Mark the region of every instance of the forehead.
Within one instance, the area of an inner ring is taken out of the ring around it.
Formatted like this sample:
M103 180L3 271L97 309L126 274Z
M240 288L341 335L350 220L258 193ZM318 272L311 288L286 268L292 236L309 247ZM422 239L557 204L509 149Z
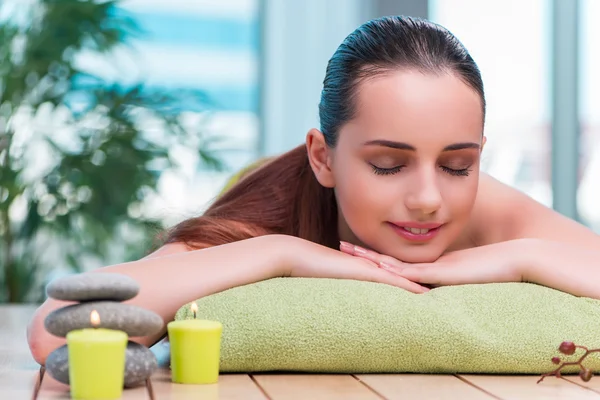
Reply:
M352 139L359 140L386 139L406 142L418 147L423 144L438 144L442 146L451 143L465 141L480 141L483 128L483 116L481 99L477 93L452 73L426 74L415 71L397 71L364 80L358 86L356 101L356 114L348 129Z

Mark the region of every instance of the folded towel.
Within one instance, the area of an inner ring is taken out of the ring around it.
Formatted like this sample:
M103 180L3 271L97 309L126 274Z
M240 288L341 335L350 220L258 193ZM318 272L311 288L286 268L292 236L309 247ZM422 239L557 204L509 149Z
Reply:
M306 278L277 278L231 289L197 300L198 309L197 318L217 320L223 324L221 372L285 371L343 373L542 373L552 371L556 366L550 360L555 356L567 357L557 351L562 340L591 347L600 347L600 300L577 297L539 285L524 283L504 283L442 287L417 295L388 285L350 280ZM595 372L600 368L599 355L592 354L582 363ZM193 319L188 303L178 310L175 319ZM578 367L564 368L565 373L579 371ZM575 359L583 353L578 349L576 354L565 359Z

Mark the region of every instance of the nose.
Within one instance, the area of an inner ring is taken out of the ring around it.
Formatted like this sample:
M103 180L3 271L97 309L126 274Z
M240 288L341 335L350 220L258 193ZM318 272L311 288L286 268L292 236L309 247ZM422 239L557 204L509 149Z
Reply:
M407 188L407 195L405 198L405 206L412 211L427 215L432 214L439 210L442 204L442 198L435 173L433 172L424 171L424 173L416 174L414 179L409 183L410 188Z

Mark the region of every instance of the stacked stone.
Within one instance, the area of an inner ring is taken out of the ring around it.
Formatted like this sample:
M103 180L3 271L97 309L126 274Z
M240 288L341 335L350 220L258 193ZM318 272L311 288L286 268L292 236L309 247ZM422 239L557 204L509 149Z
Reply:
M131 337L141 337L157 334L164 326L162 318L154 312L136 306L120 303L136 296L139 291L139 284L128 276L111 273L92 273L68 276L51 282L46 289L48 297L59 300L74 301L78 303L55 310L45 318L45 327L48 332L58 337L66 337L67 333L73 330L88 328L103 328L123 331ZM155 355L146 347L128 340L126 351L124 385L127 389L144 383L156 369L158 365ZM66 344L51 352L46 361L46 370L54 379L69 385L68 349ZM100 316L100 323L96 327L91 324L90 316L94 309Z

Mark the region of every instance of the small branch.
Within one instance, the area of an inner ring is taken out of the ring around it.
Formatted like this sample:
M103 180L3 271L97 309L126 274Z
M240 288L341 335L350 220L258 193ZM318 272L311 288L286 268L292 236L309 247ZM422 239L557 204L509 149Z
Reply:
M558 378L562 378L561 371L564 367L578 365L581 369L579 376L583 381L587 382L592 378L593 374L590 370L582 365L582 362L591 354L600 352L600 348L589 350L586 346L576 345L571 342L562 342L558 350L563 354L570 355L574 354L576 348L583 349L585 352L577 361L563 362L557 357L552 357L552 362L559 365L556 369L550 372L543 374L537 382L538 383L542 382L547 376L555 376Z
M154 390L153 387L150 377L148 379L147 377L146 384L147 389L150 399L151 400L155 400Z
M45 367L41 366L38 375L37 373L36 381L32 395L32 400L37 400L40 391L44 376L45 372Z

